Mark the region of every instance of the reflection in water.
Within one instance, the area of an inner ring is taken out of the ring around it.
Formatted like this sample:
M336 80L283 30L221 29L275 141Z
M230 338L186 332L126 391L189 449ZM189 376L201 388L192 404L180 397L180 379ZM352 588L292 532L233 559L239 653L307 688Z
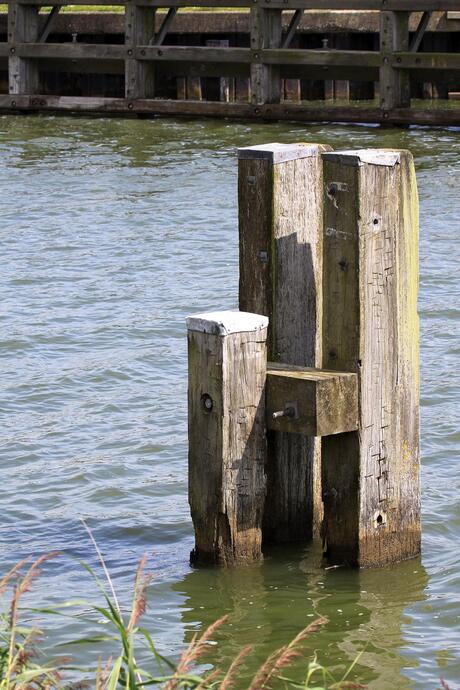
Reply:
M328 624L310 637L306 646L308 658L317 652L319 660L334 671L338 679L359 655L359 660L351 677L371 683L374 690L413 687L400 669L413 663L405 654L404 628L408 621L405 611L410 604L424 600L428 577L419 559L399 564L384 571L328 570L321 569L321 549L315 544L302 553L301 547L271 548L263 563L245 568L224 570L202 568L193 571L172 587L184 597L181 616L186 632L186 641L190 641L193 634L204 629L222 615L228 615L228 620L215 637L219 644L208 659L220 667L228 665L242 647L250 643L255 648L245 670L245 676L254 671L274 649L287 643L302 629L319 616L328 617ZM305 670L305 663L297 663L288 674L300 680Z

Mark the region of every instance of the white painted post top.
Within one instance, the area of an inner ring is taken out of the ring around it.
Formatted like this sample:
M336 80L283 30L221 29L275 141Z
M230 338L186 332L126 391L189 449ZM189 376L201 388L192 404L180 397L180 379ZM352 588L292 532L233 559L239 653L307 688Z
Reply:
M269 160L274 164L308 157L317 156L324 151L329 150L329 147L313 143L295 143L291 144L273 143L245 147L238 149L238 159L265 159Z
M361 150L348 150L327 152L322 154L323 160L342 163L343 164L353 166L359 166L363 164L367 164L393 167L401 161L401 154L409 153L404 150L380 149L363 149Z
M268 317L252 313L227 310L229 311L220 311L198 314L188 317L186 321L188 330L224 336L234 333L256 331L267 328L269 321Z

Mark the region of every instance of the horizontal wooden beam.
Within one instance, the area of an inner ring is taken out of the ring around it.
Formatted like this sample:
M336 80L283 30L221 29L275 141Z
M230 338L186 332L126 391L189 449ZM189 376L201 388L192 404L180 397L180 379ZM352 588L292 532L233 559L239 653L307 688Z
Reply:
M51 43L0 43L0 56L15 55L23 58L48 59L73 59L124 60L130 57L143 61L195 63L233 64L238 65L256 63L287 66L307 66L329 68L377 69L382 63L382 57L379 52L369 51L278 49L252 50L248 48L185 47L177 46L141 46L131 49L123 45L68 43L61 44ZM394 68L410 70L460 70L460 53L414 53L407 51L395 53L385 58Z
M379 68L381 61L380 53L374 51L316 50L281 49L267 49L253 50L249 48L184 47L180 46L140 46L132 49L123 45L69 43L50 43L45 44L35 43L0 44L8 55L15 55L25 58L46 59L126 59L130 57L144 61L172 62L176 61L189 62L246 64L255 63L277 65L305 65L331 67ZM404 60L414 59L413 54L407 53L408 58L403 54Z
M327 436L356 430L358 426L358 379L356 374L322 370L269 362L267 369L266 390L266 421L268 429L281 432L302 434L308 436Z
M454 11L459 9L459 0L136 0L139 6L155 7L214 7L218 8L251 7L258 4L265 7L269 4L269 8L317 10L354 10L421 11ZM125 6L125 0L79 0L79 5L105 6L110 5ZM64 5L73 5L75 0L46 0L46 6ZM21 4L42 5L44 0L21 0ZM14 0L7 0L6 4L10 4Z
M220 117L266 121L285 120L303 122L389 123L396 124L440 125L455 126L460 125L460 108L438 109L424 109L402 108L384 112L377 108L366 108L350 106L323 106L289 103L262 105L255 106L250 104L203 101L191 101L160 99L136 99L93 97L72 97L41 95L28 96L20 95L0 95L0 111L6 112L17 111L38 111L88 113L103 115L108 114L136 113L153 116Z
M389 59L391 65L395 68L417 70L422 69L445 70L456 70L460 69L460 53L424 53L402 52L396 52Z

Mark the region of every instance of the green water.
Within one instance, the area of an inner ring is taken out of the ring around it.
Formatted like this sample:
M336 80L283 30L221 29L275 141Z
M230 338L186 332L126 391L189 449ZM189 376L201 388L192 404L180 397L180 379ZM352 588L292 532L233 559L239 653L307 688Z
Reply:
M458 476L459 324L458 233L460 210L460 131L451 130L229 123L222 121L135 120L4 117L0 119L0 176L2 195L1 343L2 507L0 550L3 570L23 556L60 548L62 555L47 566L29 597L31 604L55 603L75 596L97 600L94 584L73 559L78 556L97 568L96 557L78 517L86 517L106 558L122 599L127 603L135 564L145 551L156 577L149 590L150 607L144 619L164 653L177 655L184 641L226 612L230 619L218 635L212 658L225 664L245 643L254 644L254 664L289 640L320 613L331 621L311 638L308 651L333 668L345 667L364 649L354 676L377 690L440 687L440 677L459 688L460 668L459 480ZM268 141L317 141L339 147L402 147L411 149L416 159L421 206L420 303L422 360L423 558L377 572L322 571L317 545L267 550L264 564L234 571L192 570L188 560L193 541L186 491L186 359L185 318L189 313L237 306L238 258L235 148ZM56 621L44 644L49 649L88 629L80 622ZM97 660L97 649L74 650L78 660Z

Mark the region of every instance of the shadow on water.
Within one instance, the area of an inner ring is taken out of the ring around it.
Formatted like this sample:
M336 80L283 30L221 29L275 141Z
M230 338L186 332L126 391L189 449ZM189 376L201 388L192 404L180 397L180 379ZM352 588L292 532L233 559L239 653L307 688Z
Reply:
M193 571L171 587L184 598L181 608L186 642L221 616L227 615L228 619L217 635L218 647L209 655L209 661L220 667L226 667L244 645L253 645L253 653L243 672L247 679L273 650L289 642L296 634L319 616L326 616L329 622L307 639L306 656L310 660L316 652L319 661L330 667L338 678L361 655L350 678L358 678L376 690L402 689L412 687L410 680L404 675L404 668L417 663L405 652L405 626L410 621L407 607L425 599L428 576L419 559L399 564L384 571L326 570L321 568L321 550L316 544L307 549L300 547L270 547L262 564L245 568L224 570L200 568ZM298 662L286 675L302 680L306 667L306 662Z

